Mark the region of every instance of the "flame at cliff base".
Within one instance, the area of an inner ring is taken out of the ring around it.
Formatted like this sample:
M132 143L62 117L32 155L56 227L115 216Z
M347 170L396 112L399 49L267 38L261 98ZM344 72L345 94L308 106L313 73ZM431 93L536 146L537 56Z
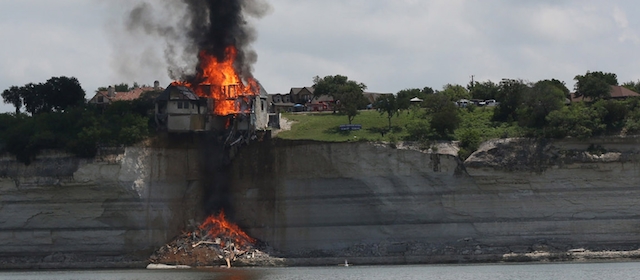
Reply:
M205 51L201 51L198 56L199 60L196 76L190 81L176 81L171 84L175 86L184 86L189 88L200 97L209 98L214 100L213 108L211 113L222 116L241 113L246 113L250 111L250 106L242 106L245 105L250 105L251 101L245 97L259 95L260 89L257 81L252 78L248 78L242 79L234 67L237 55L237 48L230 46L226 48L224 60L220 61L214 56Z
M223 210L217 215L213 215L208 217L199 227L200 230L205 231L209 238L222 238L221 244L224 248L227 239L239 246L244 246L255 243L255 239L250 237L236 225L230 222L226 219Z

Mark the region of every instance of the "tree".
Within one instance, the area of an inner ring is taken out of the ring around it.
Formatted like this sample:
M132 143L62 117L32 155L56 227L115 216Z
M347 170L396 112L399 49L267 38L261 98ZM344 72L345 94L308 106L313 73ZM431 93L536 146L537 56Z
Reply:
M428 96L434 93L433 89L429 87L424 87L422 90L417 88L407 89L402 90L397 93L397 102L400 109L408 109L411 105L410 100L415 97L425 100Z
M427 111L430 115L430 120L429 122L430 126L435 132L440 139L448 139L450 134L452 134L458 127L461 121L459 114L458 108L450 99L451 97L443 93L437 93L427 97L425 101Z
M631 81L623 83L622 86L637 93L640 93L640 80L639 80L635 82Z
M347 115L349 123L350 125L360 109L366 107L368 100L364 97L363 92L366 87L363 83L359 83L348 79L348 77L340 75L336 75L334 76L328 76L321 78L318 76L314 77L314 96L319 97L325 95L331 96L336 101L336 109L341 113Z
M506 122L515 121L518 119L517 110L523 101L523 95L528 86L521 80L507 79L503 79L500 83L500 85L496 100L500 102L498 106L494 110L493 120L496 121Z
M399 106L395 95L391 94L385 94L377 99L375 102L375 107L378 112L382 115L386 113L388 120L388 129L391 130L391 120L393 116L399 114Z
M461 85L456 85L448 84L443 87L443 91L439 91L450 99L449 100L454 102L459 100L462 99L471 99L471 95L469 91L464 87Z
M563 86L562 84L558 85L557 81L549 80L544 80L538 82L523 92L523 101L517 111L518 121L521 126L535 128L542 128L547 125L546 117L553 111L561 109L564 105L565 93L559 86Z
M54 77L48 80L45 84L45 88L46 92L44 94L45 101L51 108L53 110L58 112L63 111L68 108L78 106L84 104L85 100L85 92L82 88L78 80L74 77L69 78L69 77L62 76L60 77Z
M122 83L114 86L114 88L116 92L128 92L130 89L129 85L126 83Z
M618 86L617 75L613 73L604 73L599 71L595 72L588 72L584 75L579 75L575 76L574 80L576 81L575 88L575 97L583 97L594 101L600 99L610 97L611 86Z
M46 93L45 85L41 83L39 84L29 83L22 87L21 88L20 95L22 99L25 106L25 111L29 112L32 115L36 115L45 112L51 111L51 109L45 101L47 99L44 97L45 91Z
M471 94L472 98L481 100L496 99L499 89L499 85L489 80L485 82L477 82L469 89Z
M16 113L18 113L23 104L26 111L34 115L53 111L60 112L72 107L84 104L85 100L85 93L77 79L73 77L70 78L62 76L63 77L54 77L48 80L44 83L29 83L21 87L13 87L4 91L2 95L5 103L12 103L16 108Z
M564 106L559 110L553 111L547 116L547 120L549 123L549 128L545 133L547 137L563 138L568 136L583 139L598 135L606 130L606 125L601 122L606 112L598 108L589 107L582 102L578 102L570 105L571 106Z
M20 97L20 93L21 89L17 86L13 86L3 91L2 96L3 99L5 104L12 104L15 108L16 112L15 110L16 115L20 114L20 109L21 109L23 105L22 98Z

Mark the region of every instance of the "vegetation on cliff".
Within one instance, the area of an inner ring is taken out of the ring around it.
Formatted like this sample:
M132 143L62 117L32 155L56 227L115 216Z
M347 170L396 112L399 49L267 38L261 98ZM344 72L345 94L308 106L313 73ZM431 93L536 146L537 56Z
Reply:
M154 92L147 93L139 99L132 101L118 101L106 107L87 104L85 100L85 94L76 78L55 77L42 84L30 84L20 87L12 87L1 93L6 103L14 104L17 112L0 114L0 151L14 154L19 161L29 164L41 150L52 149L63 150L84 157L93 157L100 146L110 146L131 145L147 137L155 124L152 117L153 107L152 97ZM25 108L26 113L21 112L21 108Z
M441 140L460 140L460 156L465 158L475 151L480 143L488 139L510 137L561 138L570 137L583 139L595 136L636 134L640 131L640 97L611 98L611 87L619 85L615 74L599 72L588 72L584 75L576 75L576 92L572 95L563 82L554 79L538 81L534 83L521 80L505 79L498 83L488 82L470 83L466 88L459 85L446 85L442 90L434 91L428 87L421 89L407 89L373 104L376 110L362 110L353 123L362 125L362 130L340 130L340 125L345 124L344 119L337 114L290 113L284 116L296 123L290 131L279 133L278 137L289 139L307 139L323 141L391 141L407 140L426 142ZM480 100L481 107L471 103L455 103L466 98ZM624 88L637 89L639 83L623 83ZM408 99L413 96L424 101L411 104ZM488 99L497 103L484 103Z

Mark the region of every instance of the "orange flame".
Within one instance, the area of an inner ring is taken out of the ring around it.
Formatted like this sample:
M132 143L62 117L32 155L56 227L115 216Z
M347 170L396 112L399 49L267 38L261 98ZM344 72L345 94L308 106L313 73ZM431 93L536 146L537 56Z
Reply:
M213 238L218 237L222 237L230 239L236 244L240 246L244 246L248 243L254 244L256 240L250 237L236 225L226 220L225 215L222 210L219 215L213 215L207 218L199 227L200 230L206 231L208 236ZM222 244L224 247L224 240Z
M247 78L245 82L240 77L234 67L237 55L237 49L233 46L228 46L225 51L225 57L223 61L219 61L215 56L209 54L205 51L199 52L199 58L200 64L198 68L198 72L194 80L200 83L196 85L185 81L176 81L171 85L179 85L188 87L200 97L212 98L214 101L212 112L216 115L224 116L233 114L250 112L250 101L242 97L259 95L260 89L256 80L252 78Z

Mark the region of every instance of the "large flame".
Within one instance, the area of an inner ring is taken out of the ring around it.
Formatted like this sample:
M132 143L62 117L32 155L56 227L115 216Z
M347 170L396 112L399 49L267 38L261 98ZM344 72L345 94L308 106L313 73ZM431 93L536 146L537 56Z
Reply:
M225 215L223 211L219 212L221 214L209 216L199 227L200 230L206 231L210 238L217 238L221 237L223 243L222 246L224 246L225 239L233 241L236 245L243 246L255 243L255 239L250 237L236 225L226 220Z
M209 54L204 50L199 53L199 64L196 76L194 80L197 84L184 81L176 81L172 85L181 85L189 88L201 97L212 98L214 102L212 110L215 115L223 116L240 113L246 113L250 112L250 107L251 99L246 97L251 96L258 95L260 91L259 85L255 79L251 78L241 79L234 67L237 55L237 49L233 46L228 46L225 51L225 57L223 61L219 61L215 56Z

